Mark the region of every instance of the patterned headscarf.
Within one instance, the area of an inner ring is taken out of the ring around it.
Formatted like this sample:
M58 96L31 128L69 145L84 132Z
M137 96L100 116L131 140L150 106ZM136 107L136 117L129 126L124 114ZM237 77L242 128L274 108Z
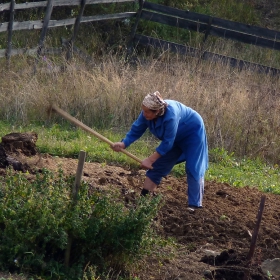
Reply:
M157 91L153 93L149 93L144 99L142 103L144 106L151 110L159 110L159 114L157 115L161 116L163 115L168 104L164 101L161 95L158 91Z

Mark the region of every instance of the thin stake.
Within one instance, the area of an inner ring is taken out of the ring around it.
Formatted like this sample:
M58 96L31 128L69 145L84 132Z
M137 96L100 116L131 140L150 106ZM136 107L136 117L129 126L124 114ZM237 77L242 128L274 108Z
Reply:
M248 254L247 257L248 262L251 263L251 261L253 257L256 245L258 234L260 227L263 211L264 209L266 196L264 195L262 195L260 204L257 216L257 220L256 224L252 237L250 249Z
M250 248L249 252L247 256L247 266L250 267L251 262L254 255L255 248L256 246L257 238L261 222L263 212L265 203L266 196L264 195L262 195L260 204L257 216L257 220L255 228L252 236ZM250 271L249 269L245 271L243 278L243 280L249 280Z
M84 151L80 151L79 155L79 159L76 173L75 182L72 189L72 192L75 203L76 202L78 194L79 189L81 184L81 180L83 173L83 169L85 161L86 156L86 152Z
M77 202L78 193L81 182L81 178L82 178L84 164L86 156L86 152L84 151L80 151L79 155L79 159L76 174L75 181L73 186L72 189L73 199L75 205ZM67 247L65 252L64 265L67 267L69 267L69 263L71 250L73 239L73 238L70 232L68 235Z

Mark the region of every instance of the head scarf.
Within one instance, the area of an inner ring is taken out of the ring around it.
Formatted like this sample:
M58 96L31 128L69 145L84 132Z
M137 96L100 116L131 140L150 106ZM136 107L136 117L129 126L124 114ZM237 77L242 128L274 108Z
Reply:
M151 110L159 110L159 114L157 115L161 116L163 115L168 104L164 101L161 95L158 91L157 91L153 93L149 93L144 99L142 103L144 106Z

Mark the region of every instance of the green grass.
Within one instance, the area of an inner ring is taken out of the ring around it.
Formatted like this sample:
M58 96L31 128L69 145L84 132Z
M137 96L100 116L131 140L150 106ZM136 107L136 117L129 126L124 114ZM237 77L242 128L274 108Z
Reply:
M41 153L46 153L55 156L78 158L79 151L84 150L87 154L86 162L98 162L111 165L113 164L133 168L138 168L140 164L124 154L112 151L107 143L101 141L97 137L72 126L67 124L63 126L58 124L53 124L48 127L37 125L30 125L25 127L19 126L11 126L0 121L0 128L3 136L8 133L13 132L23 132L34 131L38 133L38 139L36 146ZM228 152L222 149L212 149L209 153L209 167L205 179L208 181L213 181L227 183L235 187L243 187L245 186L256 187L262 191L280 194L280 170L278 165L270 165L265 163L258 159L242 158L240 159L235 157L234 153L229 154ZM137 157L143 159L151 154L154 150L158 143L148 132L143 137L131 145L127 150ZM112 142L120 141L124 137L125 133L115 132L112 130L97 131ZM172 175L179 177L185 176L185 169L184 164L179 164L173 168Z
M220 182L225 182L233 186L238 187L250 186L251 187L256 187L264 192L269 192L277 194L280 194L280 170L278 165L269 165L263 162L259 159L254 159L247 158L239 159L235 158L234 154L228 154L226 150L220 149L216 149L211 151L210 152L210 157L212 161L206 178L208 180L214 180Z
M206 173L205 180L210 181L214 181L222 183L227 183L232 186L237 187L244 187L246 186L259 188L258 189L263 192L268 192L276 194L280 194L280 170L278 165L270 165L263 162L259 159L241 158L243 159L236 158L233 153L229 154L228 152L223 149L213 149L209 151L209 168ZM184 174L184 165L180 164L173 169L174 176L180 176Z

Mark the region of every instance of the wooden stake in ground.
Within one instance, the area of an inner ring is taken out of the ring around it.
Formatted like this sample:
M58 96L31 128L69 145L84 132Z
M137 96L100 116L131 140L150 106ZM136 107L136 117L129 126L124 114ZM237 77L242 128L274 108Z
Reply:
M261 222L263 212L265 203L266 196L264 195L262 195L260 204L257 216L257 220L254 232L253 233L253 234L251 242L250 250L247 257L248 262L251 263L251 260L253 257L256 245L258 234Z
M74 185L73 184L72 190L73 200L76 205L78 194L78 192L81 184L81 180L83 173L83 169L85 161L86 156L86 152L84 151L80 151L79 155L79 159L76 173ZM66 267L69 267L69 263L71 250L73 239L71 233L69 233L68 236L67 249L66 247L64 263Z
M247 264L248 268L250 268L251 263L254 255L256 244L259 231L262 218L262 216L265 204L266 196L264 195L262 195L260 205L258 211L256 224L252 237L250 248L249 252L247 256ZM243 280L249 280L249 272L250 270L248 269L244 274Z

